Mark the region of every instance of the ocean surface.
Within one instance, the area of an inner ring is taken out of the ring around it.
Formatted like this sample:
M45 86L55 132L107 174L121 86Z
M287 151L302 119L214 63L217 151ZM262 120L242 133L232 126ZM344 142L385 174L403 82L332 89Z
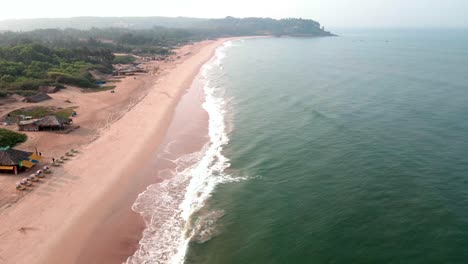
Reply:
M198 81L203 84L206 100L203 106L209 114L209 142L202 150L181 159L190 162L172 179L155 186L161 191L146 195L165 195L175 189L164 188L163 184L176 186L178 197L168 199L173 202L168 219L167 238L148 231L146 247L138 253L148 263L232 264L328 263L468 263L468 30L388 30L342 30L339 37L315 38L267 38L230 41L218 50L214 59L204 66ZM146 200L143 194L138 204Z

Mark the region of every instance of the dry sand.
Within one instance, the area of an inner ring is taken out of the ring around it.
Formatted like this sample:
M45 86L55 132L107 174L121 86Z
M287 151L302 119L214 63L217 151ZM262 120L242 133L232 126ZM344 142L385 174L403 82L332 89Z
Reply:
M134 175L147 165L162 139L170 122L174 109L182 94L187 89L203 64L210 59L214 51L224 40L203 42L183 48L179 54L191 53L175 61L159 78L138 76L137 80L142 78L141 84L135 84L135 89L125 90L125 82L120 84L121 89L117 89L115 94L79 94L71 89L57 94L58 101L70 96L70 101L79 105L79 117L74 120L83 127L69 135L33 135L30 143L47 150L47 156L56 156L74 145L80 146L81 153L68 162L61 168L54 171L53 175L17 202L9 204L0 209L0 263L77 263L85 244L95 235L96 228L109 219L109 215L115 215L114 219L124 219L132 216L127 214L118 218L119 199L124 199L129 188L136 185L133 181ZM144 81L151 86L145 91L136 91L139 85L145 86ZM1 189L9 188L2 181L0 185ZM106 261L98 263L115 263ZM112 96L120 96L118 100Z

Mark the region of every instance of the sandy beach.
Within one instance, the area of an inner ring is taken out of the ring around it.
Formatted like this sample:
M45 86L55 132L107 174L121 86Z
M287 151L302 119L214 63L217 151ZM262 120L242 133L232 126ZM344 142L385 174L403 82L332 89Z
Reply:
M123 80L119 87L124 87L127 82L131 89L115 89L119 99L109 98L114 95L109 93L101 95L95 94L79 95L72 89L55 94L60 100L68 99L81 107L83 113L75 120L82 128L67 135L53 135L55 144L38 135L30 137L29 145L20 146L24 148L35 146L39 148L50 149L52 143L55 150L45 154L48 158L58 155L71 147L79 148L80 152L35 189L17 200L6 204L0 209L0 263L119 263L125 260L136 248L144 226L143 221L139 215L131 211L131 206L139 192L158 179L148 177L157 164L151 162L165 136L180 98L189 87L203 64L211 58L216 48L226 40L217 40L198 43L182 48L184 56L179 58L156 75L139 76L132 80ZM12 188L5 184L8 180L2 180L1 189Z

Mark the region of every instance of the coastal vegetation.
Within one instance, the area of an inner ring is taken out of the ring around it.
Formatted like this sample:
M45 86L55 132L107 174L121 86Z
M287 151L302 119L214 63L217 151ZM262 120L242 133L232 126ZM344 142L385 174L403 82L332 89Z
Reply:
M138 30L152 30L156 28L160 33L169 35L173 34L180 37L184 35L196 36L197 35L234 35L285 34L289 35L300 34L308 34L316 36L325 36L331 34L323 30L318 22L310 19L292 18L281 19L261 18L239 18L229 17L217 19L187 18L189 17L76 17L74 18L34 19L10 20L0 21L0 31L31 31L37 29L67 29L72 28L85 31L95 29L118 28L127 30L131 32Z
M88 88L97 87L89 70L97 70L108 73L112 73L112 63L114 56L110 50L101 48L93 49L86 47L73 48L69 49L63 48L50 48L40 44L24 44L0 48L0 95L4 96L10 93L14 93L26 96L37 92L38 87L46 85L51 86L63 87L65 85L71 85Z
M154 18L119 18L114 20L110 18L82 18L54 19L46 23L41 23L42 19L36 19L34 25L24 27L20 26L32 20L19 20L12 24L7 20L0 22L0 29L5 28L4 32L0 34L0 46L10 46L37 43L52 48L75 48L85 46L91 48L106 48L118 53L140 53L167 54L173 48L179 45L194 41L213 38L233 36L270 35L329 36L333 35L323 29L317 21L306 19L282 19L278 20L269 18L238 18L228 17L220 19Z
M116 55L114 58L112 63L115 64L129 64L133 62L135 62L136 58L134 56L128 55Z
M6 28L10 31L0 32L0 97L4 97L10 94L17 94L25 96L36 94L40 86L55 86L61 88L67 85L71 85L84 88L99 88L90 71L94 70L108 74L113 72L112 64L127 64L135 61L134 55L154 55L167 56L171 54L173 49L181 45L201 40L233 36L265 35L328 36L333 35L323 29L317 21L303 19L284 19L278 20L267 18L246 18L242 19L230 17L217 19L170 18L151 17L147 18L79 18L44 20L19 20L12 24L8 21L0 21L0 28ZM131 55L114 56L114 53L123 53ZM32 30L18 32L13 30Z
M15 146L15 145L26 141L27 140L27 136L25 134L19 133L6 129L4 129L0 128L0 148L11 147Z

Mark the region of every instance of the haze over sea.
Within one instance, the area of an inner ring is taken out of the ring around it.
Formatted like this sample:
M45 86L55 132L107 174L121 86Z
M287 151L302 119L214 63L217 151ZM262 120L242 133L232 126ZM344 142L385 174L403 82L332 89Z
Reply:
M316 38L271 38L234 41L230 47L224 48L225 55L219 67L211 70L210 84L226 102L225 115L230 141L224 146L223 155L229 159L231 166L223 173L246 180L219 184L207 202L207 211L223 211L225 215L216 220L209 240L203 243L191 242L185 263L269 263L468 263L468 49L468 32L463 30L350 30L342 33L340 37Z

